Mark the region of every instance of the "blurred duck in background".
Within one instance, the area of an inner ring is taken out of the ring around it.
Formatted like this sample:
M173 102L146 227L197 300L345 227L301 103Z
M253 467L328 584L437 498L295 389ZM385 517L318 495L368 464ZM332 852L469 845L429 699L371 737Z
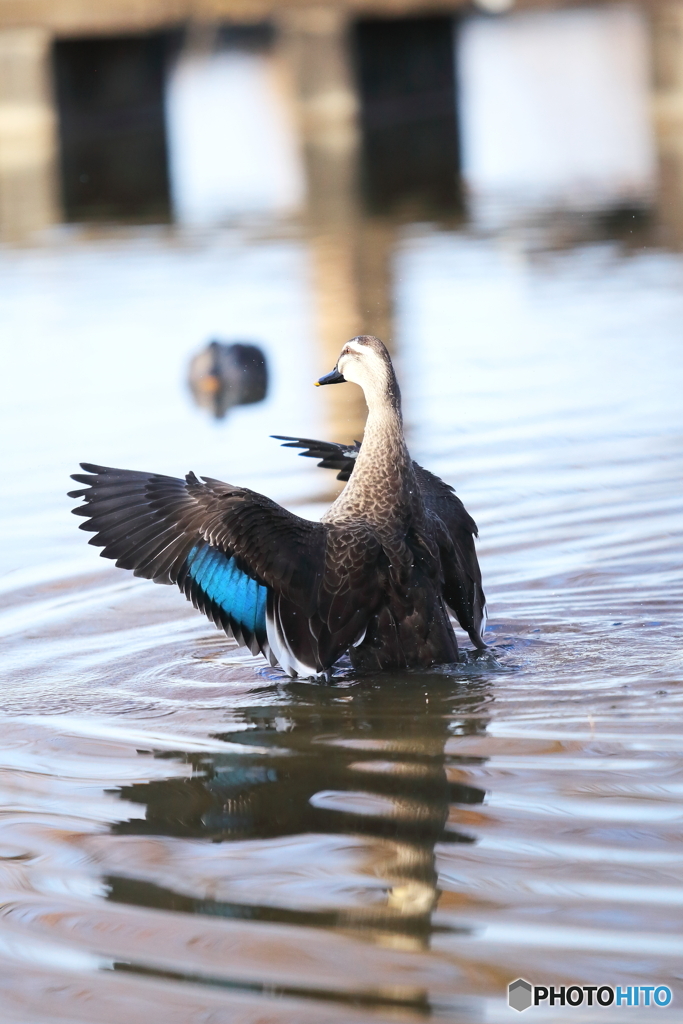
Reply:
M189 368L189 386L196 403L200 408L209 409L216 419L222 419L233 406L257 403L266 397L268 386L268 373L265 355L256 344L245 342L224 343L217 340L213 340L192 358Z

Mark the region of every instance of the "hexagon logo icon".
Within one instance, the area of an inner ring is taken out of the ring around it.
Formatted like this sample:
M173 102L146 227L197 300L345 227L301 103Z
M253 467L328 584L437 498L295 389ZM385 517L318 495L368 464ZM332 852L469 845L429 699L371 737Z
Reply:
M508 989L508 1003L510 1007L520 1012L528 1008L532 1005L532 987L530 983L525 980L520 978L509 984Z

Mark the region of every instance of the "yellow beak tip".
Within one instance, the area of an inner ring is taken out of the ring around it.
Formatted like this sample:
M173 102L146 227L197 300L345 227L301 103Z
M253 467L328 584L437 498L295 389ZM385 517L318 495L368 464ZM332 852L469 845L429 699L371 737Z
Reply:
M320 385L319 381L314 381L314 386L320 386Z

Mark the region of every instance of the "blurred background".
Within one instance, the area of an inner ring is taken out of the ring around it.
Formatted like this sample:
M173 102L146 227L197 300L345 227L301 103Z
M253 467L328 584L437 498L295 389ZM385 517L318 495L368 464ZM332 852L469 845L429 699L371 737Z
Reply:
M365 1024L369 1021L507 1022L507 983L670 985L680 1006L683 784L683 422L683 0L578 5L504 0L352 0L317 4L250 0L0 0L0 529L0 637L5 682L0 692L0 1016L4 1024L188 1024ZM79 460L179 475L191 470L263 491L307 517L319 518L340 485L268 435L360 440L366 413L357 387L313 388L350 336L363 332L383 337L398 368L410 453L453 485L480 527L479 553L490 612L489 653L475 661L463 636L463 661L440 672L358 680L342 673L333 687L290 681L232 645L175 592L121 572L89 548L64 496ZM640 1006L626 1015L642 1024L668 1011ZM534 1020L557 1022L557 1008L536 1009ZM616 1006L599 1011L605 1023L624 1019ZM571 1019L593 1024L593 1010L576 1008Z
M437 0L362 0L314 5L253 0L157 0L55 3L23 0L0 10L0 233L5 241L23 241L53 223L170 223L180 226L217 226L244 215L352 222L389 215L405 220L458 218L488 226L550 207L568 212L656 213L660 240L683 243L681 11L678 3L566 5L481 0L480 6Z
M683 6L676 3L564 5L481 0L478 5L437 0L357 0L314 5L260 0L158 0L52 3L24 0L0 5L0 242L10 247L38 247L64 267L59 255L89 242L102 259L104 243L146 239L150 271L168 257L170 247L190 249L239 230L244 247L258 238L288 240L311 320L296 330L314 347L314 372L332 364L343 340L357 333L375 333L396 349L400 254L414 228L499 239L526 253L612 239L633 248L683 246ZM327 396L328 429L348 439L363 430L363 404L349 388ZM218 332L228 341L235 330L250 337L252 325L224 316L186 326L185 354ZM154 347L149 335L138 360Z

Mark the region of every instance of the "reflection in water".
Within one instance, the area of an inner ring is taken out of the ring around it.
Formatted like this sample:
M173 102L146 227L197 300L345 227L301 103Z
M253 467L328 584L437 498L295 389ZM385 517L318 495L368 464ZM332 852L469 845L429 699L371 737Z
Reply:
M451 676L432 674L369 680L347 690L294 683L287 688L288 703L254 705L238 717L238 729L214 737L218 740L246 746L246 753L163 754L193 766L190 779L171 778L121 788L121 799L145 806L145 819L133 818L112 827L117 835L160 835L217 842L259 840L298 835L346 835L366 838L374 857L366 872L373 880L356 905L329 905L306 911L290 904L227 901L191 897L136 877L109 877L109 898L113 901L186 912L263 921L370 930L380 942L404 949L426 947L432 930L431 916L439 898L434 854L436 843L475 843L476 836L453 825L459 805L482 804L485 791L464 781L449 782L446 769L452 762L481 764L485 758L448 758L444 748L449 736L484 735L487 723L480 713L488 698L481 685L457 683Z
M370 334L381 338L393 353L393 309L392 296L393 260L397 234L396 224L388 219L362 217L353 201L345 224L319 223L310 225L310 240L317 318L321 372L329 372L335 365L341 348L346 340L360 334ZM355 384L349 387L329 389L332 394L325 394L327 438L344 444L362 436L367 412L361 390Z
M306 174L307 190L305 225L309 242L319 355L319 374L331 370L345 341L358 334L375 334L392 350L392 264L397 230L389 218L367 216L362 200L359 173L360 138L358 129L357 92L347 39L346 15L338 8L289 9L281 15L280 56L292 76ZM328 438L345 443L362 436L367 411L359 387L335 388L325 399Z
M259 347L251 343L239 342L227 344L214 340L192 358L189 368L189 386L198 407L209 409L217 419L222 419L230 408L237 405L254 404L265 399L268 387L268 370L265 356Z

